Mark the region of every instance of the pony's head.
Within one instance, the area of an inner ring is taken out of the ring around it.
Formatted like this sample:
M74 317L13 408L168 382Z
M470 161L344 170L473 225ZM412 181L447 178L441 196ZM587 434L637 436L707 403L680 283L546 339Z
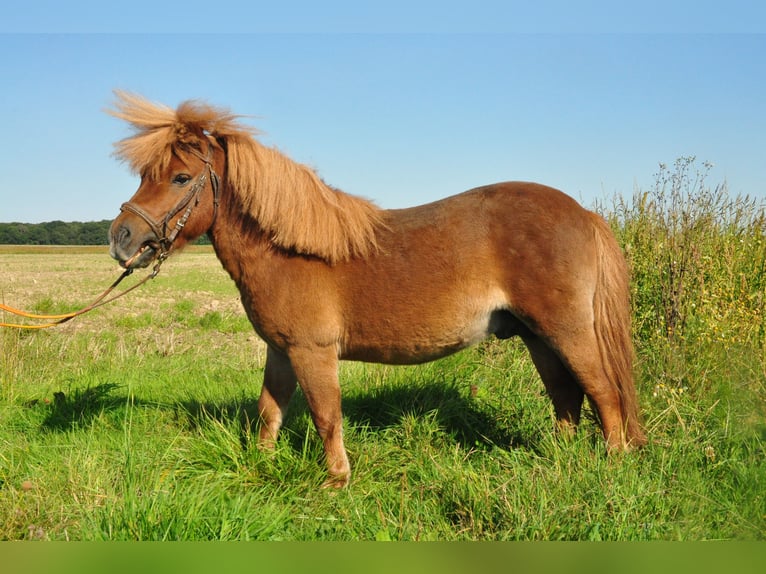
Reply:
M149 102L138 96L116 91L117 103L109 113L127 121L134 129L133 135L117 143L115 155L129 164L132 170L142 176L139 188L130 200L122 205L121 212L110 227L110 253L125 268L146 267L157 257L164 257L207 232L215 220L220 191L220 175L225 168L223 150L215 135L223 129L228 133L246 133L244 129L234 123L235 116L225 111L198 102L184 102L176 110Z

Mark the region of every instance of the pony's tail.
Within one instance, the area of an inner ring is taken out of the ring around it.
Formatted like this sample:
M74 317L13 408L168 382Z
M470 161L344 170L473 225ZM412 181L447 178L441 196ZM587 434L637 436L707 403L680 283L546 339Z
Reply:
M594 307L595 329L603 366L610 383L618 389L621 406L623 426L623 441L626 448L637 447L646 444L646 437L640 421L635 387L633 366L634 354L631 333L630 289L628 268L622 252L607 222L600 215L592 214L598 253L598 280L594 297Z

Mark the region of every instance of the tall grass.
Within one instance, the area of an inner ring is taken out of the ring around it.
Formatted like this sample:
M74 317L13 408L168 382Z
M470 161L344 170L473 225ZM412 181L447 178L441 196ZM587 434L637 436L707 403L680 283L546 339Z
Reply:
M763 201L747 196L730 196L726 184L708 184L709 163L697 164L695 157L681 157L670 167L661 163L651 190L637 190L631 198L615 197L611 207L600 207L611 223L631 265L635 332L644 381L654 381L653 394L705 393L733 399L743 386L750 387L762 396L766 347L766 206ZM751 421L764 420L763 402L759 401L749 406Z
M726 184L710 186L706 180L712 164L704 163L699 168L693 156L677 159L672 169L661 163L652 190L637 190L631 198L615 197L613 206L600 208L610 220L632 265L636 331L640 340L668 339L675 342L703 337L710 341L742 343L763 347L765 339L764 294L766 287L766 214L763 201L746 196L730 196ZM728 326L735 331L724 331Z
M167 262L161 276L118 304L45 333L0 332L0 539L89 540L656 540L763 539L766 535L766 416L766 362L764 358L764 205L751 198L730 197L724 185L708 186L706 166L684 157L669 168L662 165L652 188L598 207L611 222L633 267L633 298L639 398L651 444L635 454L607 456L593 416L587 413L580 432L571 440L555 436L552 408L523 346L517 341L491 341L435 363L410 368L344 363L341 369L345 435L354 473L349 489L334 493L319 488L325 477L322 449L301 394L295 397L275 451L265 453L254 446L253 425L265 350L247 326L234 289L212 253L192 251ZM0 265L18 279L0 286L0 293L10 302L27 296L29 305L65 307L98 291L111 273L102 272L104 253L48 261L46 253L19 255L0 251ZM44 285L66 273L68 289L51 295ZM40 275L49 266L57 267L53 276Z

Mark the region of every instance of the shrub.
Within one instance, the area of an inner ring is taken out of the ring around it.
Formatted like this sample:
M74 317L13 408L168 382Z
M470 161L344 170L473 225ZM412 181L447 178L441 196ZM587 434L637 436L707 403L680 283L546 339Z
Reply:
M696 398L706 390L715 389L716 397L735 396L742 381L758 381L764 368L763 357L766 350L766 209L763 201L746 196L730 196L726 183L710 186L707 181L711 165L708 161L698 165L695 157L681 157L670 167L660 163L653 187L647 191L637 189L631 198L615 197L609 208L598 207L612 226L624 250L632 272L633 326L643 384L653 385L652 396L669 401L690 389Z

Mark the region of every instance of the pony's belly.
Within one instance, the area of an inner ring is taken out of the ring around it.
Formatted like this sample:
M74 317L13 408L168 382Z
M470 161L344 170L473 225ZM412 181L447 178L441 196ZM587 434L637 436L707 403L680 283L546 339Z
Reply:
M472 318L459 325L453 325L446 329L435 326L429 328L422 324L408 332L403 331L388 333L382 337L366 337L359 340L349 341L341 355L342 359L391 364L417 364L432 361L449 355L473 345L494 334L503 339L519 333L513 327L518 322L509 312L502 310L494 310Z
M341 356L342 359L367 362L401 365L418 364L436 360L454 353L471 345L473 343L454 343L442 345L430 345L426 346L418 344L404 345L392 345L375 347L367 346L362 346L350 349Z

